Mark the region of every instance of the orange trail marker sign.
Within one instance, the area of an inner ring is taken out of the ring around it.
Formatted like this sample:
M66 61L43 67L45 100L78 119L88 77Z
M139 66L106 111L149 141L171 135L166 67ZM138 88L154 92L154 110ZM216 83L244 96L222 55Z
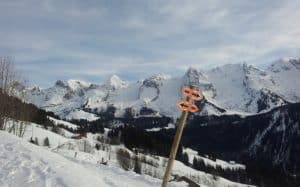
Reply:
M184 94L186 97L190 97L193 100L199 101L203 99L203 96L202 92L194 88L192 88L186 87L182 89L183 96Z
M170 177L172 168L175 160L179 144L182 134L185 123L189 112L194 112L199 111L199 109L193 102L193 100L199 101L203 99L203 95L201 91L196 89L192 87L186 87L182 89L182 93L186 96L185 100L182 100L177 103L177 105L182 112L177 129L172 146L170 154L168 163L163 180L162 185L162 187L166 187Z
M193 112L191 113L196 112L200 109L196 106L196 105L191 102L182 100L178 102L177 105L180 110L184 111Z

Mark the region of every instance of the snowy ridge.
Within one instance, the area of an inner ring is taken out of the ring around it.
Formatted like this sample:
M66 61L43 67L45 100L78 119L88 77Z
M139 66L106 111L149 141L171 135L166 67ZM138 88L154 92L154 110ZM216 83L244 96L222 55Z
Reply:
M98 117L94 114L86 112L82 110L80 110L76 109L72 111L68 113L69 114L64 117L68 120L76 119L80 120L81 119L86 119L88 121L94 121L100 118Z
M202 157L198 155L197 151L195 151L189 148L185 148L183 151L183 152L188 154L189 158L189 163L192 164L194 158L200 159L204 161L205 165L209 165L215 168L218 166L222 168L223 169L237 170L238 169L244 170L246 169L245 165L234 163L236 162L227 162L222 160L216 159L216 161L214 161L205 157Z
M76 129L79 127L76 125L72 124L72 123L61 120L56 119L52 117L48 116L48 119L52 121L52 123L53 121L55 125L59 125L60 124L70 128Z
M250 115L263 112L268 111L275 107L290 103L300 102L300 65L300 60L291 59L277 61L272 64L265 70L261 70L250 65L244 64L229 64L209 70L199 70L192 68L188 69L183 77L171 78L164 75L158 75L150 77L142 81L131 83L121 80L118 76L114 75L108 79L108 81L101 85L92 84L74 80L66 81L59 81L52 87L47 89L33 88L26 90L28 101L44 109L54 112L63 118L78 118L92 120L90 116L81 112L77 115L72 114L73 111L95 111L94 113L105 111L108 106L115 106L117 115L123 115L125 108L131 108L137 113L144 107L149 108L161 114L175 118L179 116L179 112L176 106L176 102L182 97L181 88L187 85L193 85L200 88L204 94L208 104L199 115L207 115L239 114Z

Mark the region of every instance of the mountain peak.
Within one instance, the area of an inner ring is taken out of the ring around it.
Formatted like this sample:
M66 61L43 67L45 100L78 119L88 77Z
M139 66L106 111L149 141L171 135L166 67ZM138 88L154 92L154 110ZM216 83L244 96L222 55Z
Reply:
M108 78L105 84L107 86L115 90L116 89L124 88L128 86L128 83L127 82L120 79L120 77L114 74Z
M55 84L55 86L56 86L69 89L74 90L81 88L86 88L90 86L90 83L88 83L84 81L78 80L70 79L66 81L61 80L57 80Z
M170 76L169 75L161 74L158 74L151 76L148 78L144 80L147 80L160 81L170 79Z
M68 86L66 82L62 80L57 80L55 84L55 86L62 87L63 88L67 88Z
M290 58L282 58L272 63L268 68L268 70L269 70L276 73L283 71L287 71L295 68L299 70L300 70L300 59Z
M196 69L192 67L190 67L187 71L183 77L183 82L184 86L188 86L189 85L197 87L199 87L200 78L203 77L202 73L200 72Z
M198 70L197 69L193 67L189 67L186 73L186 74L197 73L198 73Z
M144 80L143 81L143 85L149 87L157 87L161 86L163 81L169 79L170 77L170 76L162 74L158 74L153 76L152 76Z

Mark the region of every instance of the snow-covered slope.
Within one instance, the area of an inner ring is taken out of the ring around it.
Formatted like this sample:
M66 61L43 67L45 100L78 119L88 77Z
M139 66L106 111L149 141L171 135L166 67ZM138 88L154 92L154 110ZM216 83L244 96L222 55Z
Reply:
M141 108L150 108L160 114L172 117L176 117L180 114L176 107L176 102L182 97L180 89L184 86L189 85L193 85L200 88L203 92L205 96L207 105L200 115L213 114L219 115L236 113L241 114L253 114L267 111L275 107L289 103L300 102L300 60L291 59L289 60L280 60L273 63L265 71L246 64L231 64L204 71L191 68L187 71L183 77L179 77L171 78L167 76L159 74L134 83L127 83L115 75L111 76L104 84L99 85L72 80L68 81L57 81L53 87L46 89L34 88L26 90L28 101L38 106L47 110L52 111L64 118L79 118L91 120L98 119L94 114L103 111L113 105L116 109L116 115L123 115L126 108L132 108L135 113L139 113Z
M130 169L130 171L125 171L121 169L117 158L117 150L122 149L128 151L134 160L135 154L121 145L111 145L106 143L107 134L108 128L104 134L88 134L87 138L77 140L69 137L56 134L33 123L26 123L24 138L19 138L4 131L0 131L0 186L36 186L34 187L45 186L49 187L56 186L96 186L107 187L116 186L120 187L124 186L160 186L166 164L167 159L163 157L139 153L138 156L141 160L142 174L138 175ZM232 187L243 187L250 186L230 181L221 177L217 177L205 172L195 170L185 165L181 162L175 160L173 174L180 176L187 176L202 186L210 186L221 187L225 186ZM201 159L205 159L205 163L214 167L217 165L233 170L241 168L244 170L245 166L237 164L232 164L224 161L218 160L216 162L206 158ZM6 122L9 130L14 124L18 130L18 126L23 124L23 122L10 119ZM174 182L169 182L169 186L188 186L185 182ZM36 140L40 143L40 147L28 142L32 136ZM50 146L43 146L41 142L47 137L50 142ZM190 149L185 149L189 154L198 157L194 151ZM51 118L54 122L62 123L63 121ZM96 143L101 147L98 151L95 147ZM105 160L106 164L99 164ZM99 142L100 138L103 142Z
M299 103L300 97L300 80L299 82L300 76L300 60L290 59L292 60L280 60L272 64L268 69L268 71L273 81L276 85L276 88L274 85L274 90L285 98L290 102L293 102L298 101Z
M80 187L84 186L89 187L99 186L103 187L126 186L138 187L143 186L160 186L161 180L146 176L136 175L132 172L123 171L119 168L92 165L88 163L78 163L74 160L71 160L52 152L24 141L23 140L0 130L0 140L1 138L0 147L0 186L12 186L16 187L21 186L31 186L40 187L45 186L50 187L54 186L59 187ZM172 184L169 186L185 186L184 182L183 183Z
M183 151L183 152L188 154L189 159L189 163L192 164L194 159L194 158L202 160L205 164L211 166L215 168L217 167L221 167L222 169L239 170L239 169L244 170L246 169L245 165L235 163L234 161L228 162L221 160L217 159L214 161L208 158L204 157L198 155L197 151L193 150L189 148L185 148Z
M48 138L50 143L49 147L56 147L69 141L68 137L72 136L73 134L68 131L61 130L61 135L55 133L48 130L37 124L29 122L25 122L16 120L9 119L6 121L7 131L11 131L14 134L18 134L19 129L23 129L24 134L23 135L23 139L26 141L30 141L31 137L35 142L36 140L38 145L43 145L45 138ZM15 131L9 129L16 129ZM67 122L64 123L67 124ZM74 124L73 127L75 126Z

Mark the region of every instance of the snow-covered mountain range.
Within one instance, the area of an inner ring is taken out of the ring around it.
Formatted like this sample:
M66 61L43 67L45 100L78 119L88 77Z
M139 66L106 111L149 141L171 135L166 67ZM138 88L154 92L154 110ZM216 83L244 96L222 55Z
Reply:
M132 83L121 80L117 75L113 75L103 84L93 84L78 80L57 81L54 86L44 89L37 87L26 89L27 101L36 105L41 108L51 111L63 118L70 119L86 119L91 121L98 118L97 113L105 111L109 107L115 107L115 116L122 116L127 108L130 108L137 116L142 108L149 108L157 113L154 115L163 115L176 118L180 113L176 106L176 102L182 97L181 88L187 85L194 85L202 90L206 99L206 105L204 109L199 115L209 115L236 114L249 115L264 112L284 104L300 102L300 59L291 59L287 60L279 60L273 63L264 70L259 69L251 65L243 64L230 64L208 70L198 70L190 67L182 77L172 77L160 74Z

